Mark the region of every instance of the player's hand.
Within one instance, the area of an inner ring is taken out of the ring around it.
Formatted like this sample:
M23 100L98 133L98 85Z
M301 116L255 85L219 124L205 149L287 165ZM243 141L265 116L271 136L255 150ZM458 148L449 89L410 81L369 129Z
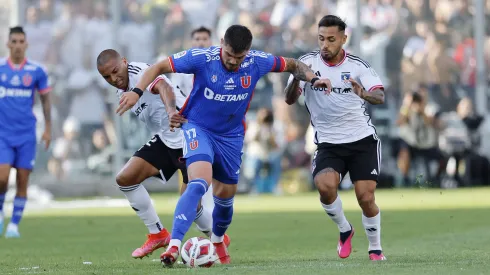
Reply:
M45 130L42 136L42 141L43 141L45 145L45 149L46 151L49 147L51 140L51 132L48 128L47 130Z
M175 128L179 128L181 127L183 123L187 122L187 118L186 120L180 113L176 111L173 111L168 114L169 115L170 131L174 132L175 130Z
M130 91L129 92L125 92L120 99L119 104L119 106L115 112L121 116L125 112L130 109L136 104L140 97L139 96L137 93Z
M365 91L363 87L355 80L353 78L349 78L348 81L351 83L355 94L362 98L364 97L364 93Z
M317 88L325 88L325 94L330 94L332 89L332 85L329 79L325 78L324 79L320 79L316 81L315 81L313 86Z

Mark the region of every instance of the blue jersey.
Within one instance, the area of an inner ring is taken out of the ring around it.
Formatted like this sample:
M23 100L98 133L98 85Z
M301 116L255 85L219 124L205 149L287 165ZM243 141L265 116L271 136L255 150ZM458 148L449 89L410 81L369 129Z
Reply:
M21 65L13 65L9 58L0 59L0 135L14 135L27 133L35 130L36 119L33 113L32 109L34 101L35 90L41 94L49 92L50 90L47 73L40 65L26 60Z
M223 136L229 136L243 135L245 130L245 115L248 109L257 82L261 77L270 72L282 72L285 68L285 62L284 58L259 51L251 50L237 71L228 71L224 66L221 60L221 48L214 46L206 49L192 49L175 54L168 58L174 72L179 73L194 74L194 82L192 90L180 112L191 123L213 133Z

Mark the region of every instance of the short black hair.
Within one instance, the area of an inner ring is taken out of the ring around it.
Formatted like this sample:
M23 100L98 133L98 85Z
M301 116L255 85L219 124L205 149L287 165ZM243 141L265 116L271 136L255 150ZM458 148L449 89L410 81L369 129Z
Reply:
M97 66L103 66L109 61L115 58L120 58L120 55L116 50L112 49L108 49L104 50L98 55L97 60Z
M191 33L191 37L193 37L195 33L197 33L206 32L209 36L210 38L212 34L211 30L203 26L202 26L198 28L193 30Z
M21 34L25 35L25 33L23 29L23 27L19 26L14 26L16 27L11 27L9 31L9 35L16 34Z
M341 31L345 31L346 27L347 29L347 25L340 17L333 15L327 15L320 19L320 20L318 24L318 27L332 27L337 26L340 32Z
M231 47L234 53L240 53L250 49L252 42L253 37L251 32L246 26L240 25L231 25L226 31L224 37L224 42Z

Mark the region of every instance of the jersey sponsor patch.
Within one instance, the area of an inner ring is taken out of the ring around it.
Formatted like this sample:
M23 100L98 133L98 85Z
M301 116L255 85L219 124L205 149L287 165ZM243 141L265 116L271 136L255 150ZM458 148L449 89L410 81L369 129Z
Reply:
M181 51L181 52L174 54L173 57L174 59L178 59L186 55L187 53L187 51Z

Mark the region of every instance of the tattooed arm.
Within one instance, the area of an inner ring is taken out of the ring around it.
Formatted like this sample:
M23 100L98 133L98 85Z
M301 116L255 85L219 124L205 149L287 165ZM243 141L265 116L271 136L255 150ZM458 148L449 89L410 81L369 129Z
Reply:
M298 80L295 78L293 78L292 81L289 82L285 89L285 100L288 105L291 105L295 103L298 99L301 94L301 88L299 87L300 83L300 80Z
M290 58L284 58L286 63L284 71L289 72L293 75L296 80L299 80L309 82L314 78L317 77L311 69L311 68L302 62L296 59Z
M368 92L364 90L363 91L361 98L374 105L383 104L384 104L385 99L385 95L383 89L379 88L369 92Z

